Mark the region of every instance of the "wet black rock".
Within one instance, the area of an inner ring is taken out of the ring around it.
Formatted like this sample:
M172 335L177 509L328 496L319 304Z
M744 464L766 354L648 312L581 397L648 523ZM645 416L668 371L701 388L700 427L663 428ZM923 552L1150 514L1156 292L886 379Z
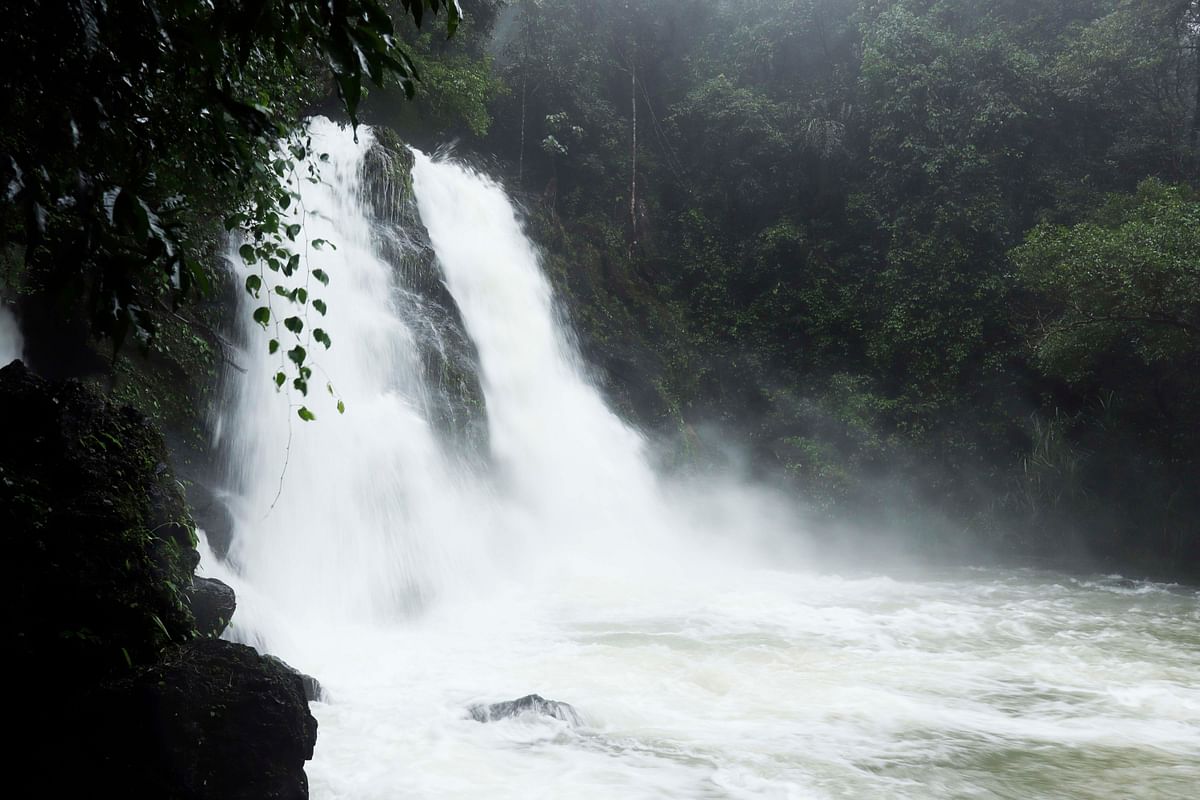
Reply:
M10 695L5 718L18 735L5 754L19 767L5 788L15 797L114 797L202 800L300 800L308 796L303 764L312 754L317 726L308 709L303 678L248 647L212 638L198 638L192 606L200 610L202 633L216 634L233 613L234 593L220 582L192 579L198 560L191 519L160 434L140 412L108 402L76 381L47 382L15 361L0 370L0 418L8 423L0 437L0 550L5 553L6 578L0 582L0 619L4 625Z
M171 650L158 664L113 687L109 694L110 709L120 734L120 753L109 761L109 775L123 775L121 788L128 796L188 798L194 800L303 800L309 796L304 763L313 756L318 724L309 712L302 678L275 659L262 656L251 647L215 639L198 639Z
M203 636L218 637L228 625L236 608L236 596L233 589L220 580L210 578L194 577L188 597L198 633Z
M293 667L289 664L276 656L270 655L264 657L296 675L301 680L306 700L310 702L318 702L325 699L325 693L323 687L317 679Z
M163 439L139 412L109 403L75 381L47 382L16 361L0 370L0 417L6 424L0 439L0 549L5 553L6 579L0 586L0 612L12 650L8 663L26 675L17 685L43 684L61 693L61 685L76 685L154 661L161 647L191 637L195 625L185 597L198 556L193 544L191 523L180 486L169 469Z
M473 719L480 722L488 722L525 715L545 716L560 720L574 726L582 725L582 718L572 706L563 702L548 700L535 693L514 700L488 704L471 705L467 710Z
M478 355L471 337L467 334L460 309L446 286L428 234L420 220L412 190L413 153L394 133L380 127L364 163L364 189L374 216L380 224L375 229L376 245L384 260L392 265L404 290L396 297L401 317L423 320L412 332L424 371L424 381L431 391L424 410L431 423L445 436L457 455L472 463L482 460L489 449L485 398L482 390Z

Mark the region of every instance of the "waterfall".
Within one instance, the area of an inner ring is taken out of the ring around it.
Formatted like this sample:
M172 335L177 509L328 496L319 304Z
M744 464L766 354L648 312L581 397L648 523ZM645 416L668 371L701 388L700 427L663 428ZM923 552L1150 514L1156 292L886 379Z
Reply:
M586 378L586 370L554 306L551 289L540 268L537 253L524 234L509 200L499 185L462 166L449 162L437 162L419 153L414 167L414 188L420 212L451 293L462 311L464 324L478 350L493 462L509 502L529 516L538 548L561 546L576 554L643 542L672 527L665 523L654 476L647 463L644 440L612 412Z
M365 127L354 136L324 119L312 122L313 149L326 153L318 183L300 182L291 220L304 226L298 242L326 239L333 246L300 248L305 267L293 281L267 271L262 298L242 300L242 373L231 371L219 429L236 529L226 560L204 551L201 569L234 585L239 601L230 635L276 654L322 680L328 699L310 706L321 727L314 760L306 767L314 799L390 800L394 798L778 798L1019 796L1108 797L1116 784L1158 786L1147 798L1189 797L1200 773L1200 695L1194 681L1198 596L1175 587L984 571L904 580L804 573L793 549L803 530L788 504L729 479L698 485L665 480L649 467L643 437L613 414L591 382L512 204L499 185L462 165L414 154L411 198ZM466 709L533 693L574 705L582 719L537 717L478 723ZM308 396L273 388L295 336L275 324L299 312L313 373ZM315 268L329 274L328 288L308 280L309 296L327 302L328 315L291 305L271 290L297 286ZM266 333L250 320L254 307L270 302L272 320ZM307 338L318 324L334 338L329 351ZM318 415L311 424L296 416L302 403ZM273 334L283 345L273 356L266 345Z
M293 218L304 226L299 240L304 267L292 280L266 271L261 301L245 295L241 313L247 374L234 380L227 416L220 426L238 522L229 560L237 569L239 583L263 601L256 610L310 623L395 619L423 603L452 571L466 567L451 556L457 535L467 528L464 476L455 472L429 419L430 395L419 344L422 329L431 324L401 281L400 272L380 256L386 224L378 220L363 189L363 161L374 142L369 129L359 129L357 140L327 120L312 121L313 145L326 154L318 183L301 180ZM271 377L278 372L295 375L284 353L300 339L313 372L308 398L289 388L277 391ZM312 298L326 302L327 314L297 306L270 291L275 286L305 285ZM251 308L270 303L272 323L269 335L251 321ZM304 315L307 327L297 338L278 323L291 314ZM308 336L319 325L335 340L328 351ZM311 408L318 420L305 424L296 414L301 403ZM319 268L331 278L324 288L310 275ZM275 355L267 353L268 335L283 343ZM347 405L345 414L336 412L334 395ZM321 238L329 243L319 248L310 243Z
M0 367L7 365L11 361L22 357L23 349L23 338L16 320L8 307L0 303Z
M281 615L298 621L383 621L405 618L454 586L475 585L489 572L591 570L599 563L632 558L647 564L668 554L657 545L679 528L648 464L643 438L610 411L591 382L556 308L535 249L526 238L511 203L499 185L466 167L416 153L411 182L418 215L394 213L394 191L365 191L367 162L375 144L370 129L359 128L358 140L325 119L312 121L313 147L325 154L319 183L301 181L293 218L304 226L300 241L325 240L328 245L303 249L308 274L319 268L331 277L326 288L300 274L292 279L264 271L262 298L243 297L246 376L236 376L221 430L238 524L229 558L237 584L262 602L242 616ZM441 398L425 364L430 330L450 335L448 316L420 279L396 263L419 254L426 229L440 277L475 351L489 446L484 464L458 459L435 419ZM327 316L308 307L305 332L296 337L278 325L281 318L304 311L271 291L277 283L286 291L299 284L327 303ZM308 350L313 371L308 397L274 387L273 374L293 375L284 353L298 341ZM336 340L328 351L307 336L319 324ZM273 323L265 334L250 312L268 303ZM303 403L319 414L315 423L303 423L295 413ZM268 335L283 342L276 354L267 352ZM334 412L334 394L346 404L346 414Z

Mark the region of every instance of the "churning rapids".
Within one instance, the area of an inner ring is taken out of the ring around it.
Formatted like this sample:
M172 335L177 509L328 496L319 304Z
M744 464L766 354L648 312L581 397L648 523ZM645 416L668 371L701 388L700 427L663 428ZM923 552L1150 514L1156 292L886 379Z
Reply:
M427 239L363 188L371 131L347 132L320 118L313 123L314 146L329 155L319 183L301 182L303 240L326 239L337 248L307 249L308 264L330 274L324 297L333 349L312 346L314 425L296 419L297 396L275 392L271 377L285 364L249 322L221 428L238 525L227 561L207 554L202 568L236 586L240 606L230 635L272 651L323 681L328 698L311 706L321 725L315 757L307 769L315 799L480 798L1191 798L1200 784L1200 595L1180 587L1013 571L930 573L916 579L820 574L805 570L803 526L766 492L732 482L691 485L654 474L641 437L612 413L590 382L512 205L500 187L468 168L416 154L412 190ZM452 445L435 412L443 396L428 370L428 348L445 347L441 317L396 263L395 253L429 247L474 351L469 357L482 390L486 430L476 458ZM531 716L479 724L466 713L472 703L504 701L534 692L576 706L583 724ZM325 392L327 382L347 406L340 416Z

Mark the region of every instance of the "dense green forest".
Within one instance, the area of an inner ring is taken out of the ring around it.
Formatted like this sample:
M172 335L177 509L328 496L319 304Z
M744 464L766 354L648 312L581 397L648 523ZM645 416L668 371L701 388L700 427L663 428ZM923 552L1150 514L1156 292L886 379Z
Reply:
M326 4L322 3L149 1L127 4L26 5L0 33L5 49L31 53L3 83L4 291L22 297L23 318L72 370L102 369L93 348L69 345L93 334L122 346L120 360L170 347L186 377L201 382L220 363L219 310L230 289L218 250L226 229L250 237L242 258L284 273L299 268L282 214L294 196L278 178L320 175L299 123L307 112L334 113L390 126L427 149L457 136L463 157L480 157L521 201L584 346L611 398L663 444L663 460L685 470L727 459L722 441L746 441L756 473L779 478L823 518L908 526L931 554L980 547L1021 557L1091 554L1101 563L1180 572L1200 566L1200 193L1200 5L1192 0L887 0L553 0ZM308 392L304 350L291 352L290 390Z
M659 430L697 431L713 423L751 442L756 465L785 472L809 502L827 514L920 526L932 551L982 541L1002 552L1094 554L1102 562L1194 567L1200 558L1197 369L1200 365L1200 4L1183 0L1058 0L1026 2L800 0L623 2L549 0L516 4L500 16L490 48L507 90L492 101L489 134L466 145L503 158L509 184L525 196L535 232L572 299L574 321L628 409Z
M1200 573L1200 0L38 0L7 5L0 41L0 389L0 545L10 564L0 595L16 687L13 796L304 800L313 797L960 797L1186 797L1200 774L1195 671Z

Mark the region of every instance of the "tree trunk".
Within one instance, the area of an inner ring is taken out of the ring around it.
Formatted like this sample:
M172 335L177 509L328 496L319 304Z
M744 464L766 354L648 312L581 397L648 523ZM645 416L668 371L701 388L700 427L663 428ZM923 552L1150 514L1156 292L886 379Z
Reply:
M517 187L521 188L523 177L523 164L525 148L526 130L526 97L527 75L527 67L523 71L521 93L521 109L519 155Z
M632 126L631 147L631 167L630 210L631 232L630 256L637 243L638 237L636 207L637 195L637 183L636 179L637 165L637 113L636 90L636 50L630 50L633 54L630 61L631 89Z
M1200 177L1200 31L1194 31L1192 38L1192 44L1195 78L1195 94L1192 123L1190 133L1190 145L1193 170L1193 178ZM1200 26L1200 17L1194 23Z

